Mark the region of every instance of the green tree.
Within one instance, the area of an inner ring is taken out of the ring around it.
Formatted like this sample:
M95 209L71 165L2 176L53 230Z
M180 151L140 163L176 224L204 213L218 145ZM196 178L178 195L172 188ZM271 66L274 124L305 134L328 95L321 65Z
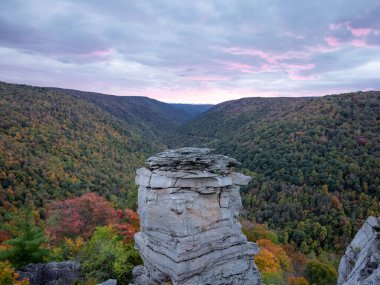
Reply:
M309 280L311 284L320 285L330 285L336 284L337 280L337 272L331 266L327 265L324 264L318 261L311 261L307 264L306 269L306 271L305 271L307 279Z
M102 281L112 278L118 279L118 284L128 284L132 279L132 270L134 266L142 263L137 251L134 249L133 244L127 244L122 241L123 237L118 235L115 229L110 226L106 226L102 227L97 227L92 237L80 251L79 256L84 274L87 278L91 278Z
M5 243L11 247L0 251L0 260L9 260L15 268L19 268L30 263L35 263L42 262L49 254L49 250L43 247L47 240L42 229L33 223L29 223L26 221L20 226L21 234L18 236L5 242Z

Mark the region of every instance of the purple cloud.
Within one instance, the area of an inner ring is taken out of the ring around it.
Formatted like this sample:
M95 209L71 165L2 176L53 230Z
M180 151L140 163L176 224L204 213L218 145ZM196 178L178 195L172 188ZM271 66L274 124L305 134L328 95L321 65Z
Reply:
M36 1L4 0L0 12L0 80L10 82L78 89L122 95L142 95L173 102L215 102L249 96L311 96L367 89L380 89L379 73L380 68L380 1L374 0L295 1L177 1L130 1L120 0L111 2L96 0L80 1L68 0L56 1L40 0Z

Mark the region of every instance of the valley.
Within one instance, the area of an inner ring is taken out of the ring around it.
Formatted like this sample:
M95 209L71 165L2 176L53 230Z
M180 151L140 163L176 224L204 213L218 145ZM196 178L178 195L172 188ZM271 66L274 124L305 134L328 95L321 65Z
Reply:
M245 234L255 240L262 235L266 238L274 235L273 243L289 246L287 254L296 251L310 258L317 257L337 267L336 262L368 216L380 216L379 204L380 190L380 91L359 92L319 97L285 98L245 98L214 105L169 104L145 97L123 97L72 90L0 83L0 222L8 225L13 214L26 207L37 212L42 219L48 216L48 205L55 200L73 199L89 192L94 192L107 199L116 209L129 208L136 211L137 188L134 182L135 170L141 166L146 158L165 149L187 146L214 148L215 152L237 158L242 164L239 170L253 179L241 189L244 209L241 214L245 230L253 226L257 229Z

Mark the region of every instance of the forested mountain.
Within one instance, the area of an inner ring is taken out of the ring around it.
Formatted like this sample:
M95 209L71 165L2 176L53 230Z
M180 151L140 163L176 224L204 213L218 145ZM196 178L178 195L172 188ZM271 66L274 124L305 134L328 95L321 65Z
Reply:
M175 106L175 105L164 103L150 98L138 96L116 96L90 92L86 92L74 90L52 88L61 95L69 95L73 97L85 100L92 103L121 120L135 127L140 130L142 135L152 140L164 138L169 134L177 127L190 120L194 116L193 114ZM197 110L197 105L193 105L194 109Z
M198 105L191 107L168 104L142 97L121 97L63 89L34 87L0 83L0 174L1 216L25 203L41 208L47 200L77 196L88 191L97 192L120 205L132 200L130 189L136 168L140 167L147 156L167 147L192 146L214 147L219 152L235 157L243 163L244 172L253 177L252 183L244 189L244 216L260 223L268 223L271 229L278 231L282 242L293 242L305 253L319 253L324 250L341 251L369 215L379 215L380 177L380 92L361 92L315 98L245 98L216 105L193 119L194 114L211 106Z
M256 261L267 283L285 284L288 277L307 285L305 277L312 281L315 276L311 272L318 271L323 284L333 284L336 279L335 269L340 255L369 214L379 216L380 178L380 92L361 92L314 98L247 98L226 102L213 106L204 105L168 104L142 97L122 97L71 90L0 83L0 225L0 246L7 248L19 235L19 226L25 205L40 234L47 230L51 242L60 242L50 246L51 251L46 260L76 258L93 265L92 245L100 239L105 247L103 255L112 255L131 266L120 271L121 280L128 281L133 265L140 262L137 253L133 251L132 236L138 228L137 217L132 210L120 211L126 206L135 209L136 188L133 182L136 168L141 166L145 158L163 149L183 146L212 147L218 152L237 158L243 163L242 171L253 178L251 183L243 189L243 228L248 238L259 243L263 250ZM93 221L88 228L95 234L87 240L78 230L83 228L74 219L82 215L81 222ZM96 277L100 280L117 273L105 273L103 266L87 268L87 274L107 274ZM76 208L75 215L61 214L57 224L54 212L66 210L71 213ZM57 234L53 230L70 231L64 234ZM106 222L106 217L111 215L112 221ZM100 212L96 205L103 205ZM108 200L96 195L94 191Z
M177 108L182 110L189 114L193 117L197 116L200 114L205 112L210 109L213 105L209 104L170 104Z
M358 92L347 94L314 98L247 98L223 103L215 106L181 128L176 144L213 147L218 152L235 157L242 162L247 173L254 177L251 184L245 189L244 202L245 215L261 223L268 223L271 228L281 230L283 242L293 241L306 253L313 252L317 253L323 250L342 250L351 239L368 215L379 215L380 179L380 92Z
M80 195L87 191L97 192L114 201L122 201L129 198L127 189L131 186L135 173L135 169L141 166L147 154L151 154L165 147L158 140L146 139L144 130L133 124L133 121L123 120L93 103L86 100L77 98L52 89L0 83L0 188L0 217L13 208L25 204L42 207L47 200L67 197L73 195Z
M40 207L48 200L83 194L87 191L94 191L120 204L128 200L128 190L134 180L135 169L142 165L146 156L165 148L165 140L173 135L174 130L204 109L203 105L186 105L191 112L150 98L133 96L125 97L57 88L46 88L0 83L0 196L0 218L11 209L25 204Z

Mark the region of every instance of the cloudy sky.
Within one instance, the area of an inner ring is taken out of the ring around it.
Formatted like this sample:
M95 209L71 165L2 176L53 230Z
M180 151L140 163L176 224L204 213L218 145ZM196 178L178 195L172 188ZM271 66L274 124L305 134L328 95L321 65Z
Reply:
M155 1L131 0L1 0L0 19L0 81L67 88L121 95L141 95L169 102L214 103L242 97L259 96L312 96L360 90L380 89L380 0L295 0L195 1L159 0Z

